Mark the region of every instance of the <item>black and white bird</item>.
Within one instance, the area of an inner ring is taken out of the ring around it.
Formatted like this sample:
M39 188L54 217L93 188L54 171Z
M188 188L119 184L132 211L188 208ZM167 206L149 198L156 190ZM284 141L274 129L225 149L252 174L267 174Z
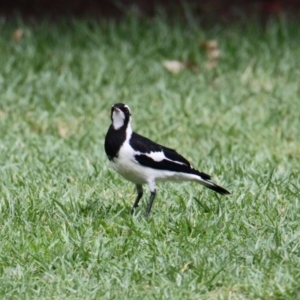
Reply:
M143 195L143 184L148 184L151 194L146 213L147 218L150 214L151 210L156 194L156 181L172 180L173 181L195 181L220 194L225 195L231 194L227 190L215 184L211 180L211 176L195 169L190 165L189 161L172 149L165 147L150 140L132 131L131 124L131 113L129 107L122 103L117 103L112 106L111 111L111 119L112 123L109 128L105 138L105 151L115 171L136 185L137 196L130 213L133 213Z

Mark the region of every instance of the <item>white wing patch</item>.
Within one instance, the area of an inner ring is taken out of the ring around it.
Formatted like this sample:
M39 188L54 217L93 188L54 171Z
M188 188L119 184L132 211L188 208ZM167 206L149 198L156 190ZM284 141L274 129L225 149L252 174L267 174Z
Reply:
M135 151L135 155L145 155L149 157L154 160L154 161L159 162L163 160L167 160L181 165L185 165L187 164L174 160L172 160L166 157L164 153L161 151L147 153L143 153L139 151Z
M138 154L143 154L153 159L153 160L158 162L163 160L166 159L167 159L164 154L164 153L160 151L161 152L156 152L144 153L140 153Z

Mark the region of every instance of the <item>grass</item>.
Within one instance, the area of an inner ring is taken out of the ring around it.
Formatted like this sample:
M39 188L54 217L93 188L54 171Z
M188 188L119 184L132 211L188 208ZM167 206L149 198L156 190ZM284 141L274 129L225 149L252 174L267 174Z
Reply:
M9 23L2 20L0 28L0 159L1 163L0 216L0 299L295 299L299 297L300 261L300 189L299 174L300 152L299 24L281 20L270 22L264 30L253 21L244 26L232 25L225 27L217 25L211 28L191 27L181 22L168 22L161 16L151 21L132 18L118 22L110 21L103 22L83 21L31 24L16 20ZM149 195L148 190L135 217L129 214L135 195L134 186L110 170L103 146L105 133L110 123L109 117L111 104L122 101L130 106L133 114L133 128L156 141L177 149L199 169L213 175L214 180L232 192L231 197L219 197L197 184L185 183L178 185L170 183L160 184L151 219L145 219L143 215ZM205 68L206 53L199 48L199 42L210 39L218 41L222 56L216 69ZM163 60L191 60L198 64L198 70L186 69L175 75L165 70L162 64ZM20 42L13 42L11 35L17 27L25 30Z

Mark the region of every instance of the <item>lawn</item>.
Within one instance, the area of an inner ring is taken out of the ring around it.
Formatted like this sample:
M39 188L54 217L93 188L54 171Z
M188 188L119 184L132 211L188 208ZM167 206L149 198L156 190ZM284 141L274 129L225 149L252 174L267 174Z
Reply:
M300 185L299 176L300 154L300 40L299 23L283 19L269 22L265 28L252 21L246 24L200 27L195 22L171 21L161 16L150 20L134 17L118 21L74 21L51 23L24 22L19 19L9 22L2 19L0 26L0 160L1 164L0 215L0 299L295 299L300 297ZM134 185L124 180L111 170L103 148L105 134L110 123L110 106L117 102L124 102L131 107L134 129L156 141L176 149L192 162L193 166L213 176L214 181L232 192L231 196L223 198L195 183L160 183L151 216L148 220L143 217L149 195L148 189L134 217L129 214L135 198ZM209 53L200 45L209 40L216 41L220 56L213 65L209 65ZM189 61L188 66L175 75L163 66L165 60Z

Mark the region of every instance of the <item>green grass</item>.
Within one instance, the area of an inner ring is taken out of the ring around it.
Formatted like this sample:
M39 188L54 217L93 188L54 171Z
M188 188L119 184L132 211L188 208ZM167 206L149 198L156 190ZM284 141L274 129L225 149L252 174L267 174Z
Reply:
M300 186L299 175L300 153L300 61L299 57L300 39L299 25L285 20L270 22L265 30L251 21L248 25L215 26L206 29L177 22L167 22L162 16L150 21L133 18L117 22L109 21L101 23L82 21L53 24L29 24L18 20L8 23L2 20L0 27L0 179L0 299L295 299L300 297ZM194 183L175 184L171 183L159 184L151 218L146 220L143 216L149 195L148 189L135 217L129 213L135 197L134 185L122 179L110 169L103 147L104 137L109 124L110 106L118 101L130 105L133 116L133 128L159 142L176 149L190 160L198 169L213 175L214 181L233 192L230 197L218 197L212 192ZM218 41L222 55L217 68L210 70L205 67L206 53L199 48L199 42L212 38ZM163 60L191 60L198 64L198 70L184 70L175 76L162 67ZM12 40L12 33L19 26L25 31L19 44Z

